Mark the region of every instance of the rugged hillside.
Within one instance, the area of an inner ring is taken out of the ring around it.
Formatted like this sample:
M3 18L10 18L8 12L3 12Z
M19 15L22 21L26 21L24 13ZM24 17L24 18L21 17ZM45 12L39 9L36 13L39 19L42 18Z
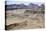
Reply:
M36 4L30 3L29 5L21 4L15 4L9 5L5 5L6 9L6 10L10 10L19 9L32 9L36 10L37 8L37 10L41 8L44 9L45 5L44 4L40 4L42 5L40 6Z

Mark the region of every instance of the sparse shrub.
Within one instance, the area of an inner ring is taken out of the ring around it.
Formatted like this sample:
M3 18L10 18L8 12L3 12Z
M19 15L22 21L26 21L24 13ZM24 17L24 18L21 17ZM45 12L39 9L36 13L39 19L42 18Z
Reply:
M13 16L17 16L14 14L10 15Z
M23 13L28 13L26 12L32 13L32 10L27 10Z
M34 11L33 14L37 13L37 11Z
M46 13L44 12L46 11L41 11L42 14Z

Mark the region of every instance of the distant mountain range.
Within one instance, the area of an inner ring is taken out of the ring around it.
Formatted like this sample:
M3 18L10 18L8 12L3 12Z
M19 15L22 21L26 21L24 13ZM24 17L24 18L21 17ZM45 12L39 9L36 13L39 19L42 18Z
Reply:
M43 7L36 4L30 3L29 5L21 4L15 4L9 5L5 5L5 9L8 10L19 9L38 9Z

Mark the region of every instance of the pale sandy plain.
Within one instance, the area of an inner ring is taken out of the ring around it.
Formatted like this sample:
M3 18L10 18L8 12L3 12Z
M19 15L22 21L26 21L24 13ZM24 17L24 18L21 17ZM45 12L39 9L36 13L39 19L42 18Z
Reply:
M6 11L6 18L7 16L6 20L6 24L7 28L6 26L7 30L11 30L22 29L39 29L40 27L40 29L45 27L44 22L45 24L44 18L44 14L38 13L37 12L35 13L30 11L32 10L28 11L24 10L26 9L19 9L15 10L10 11L12 10L10 10Z

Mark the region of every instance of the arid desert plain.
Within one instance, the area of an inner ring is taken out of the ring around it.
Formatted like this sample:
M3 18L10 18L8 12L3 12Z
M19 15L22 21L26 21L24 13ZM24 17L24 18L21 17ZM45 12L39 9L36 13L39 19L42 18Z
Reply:
M45 26L44 22L45 24L44 18L44 14L40 11L42 10L38 10L34 11L36 10L26 9L18 9L14 10L7 10L6 13L6 23L5 27L6 25L6 30L10 30L23 29L39 29L40 27L40 29L45 27Z

